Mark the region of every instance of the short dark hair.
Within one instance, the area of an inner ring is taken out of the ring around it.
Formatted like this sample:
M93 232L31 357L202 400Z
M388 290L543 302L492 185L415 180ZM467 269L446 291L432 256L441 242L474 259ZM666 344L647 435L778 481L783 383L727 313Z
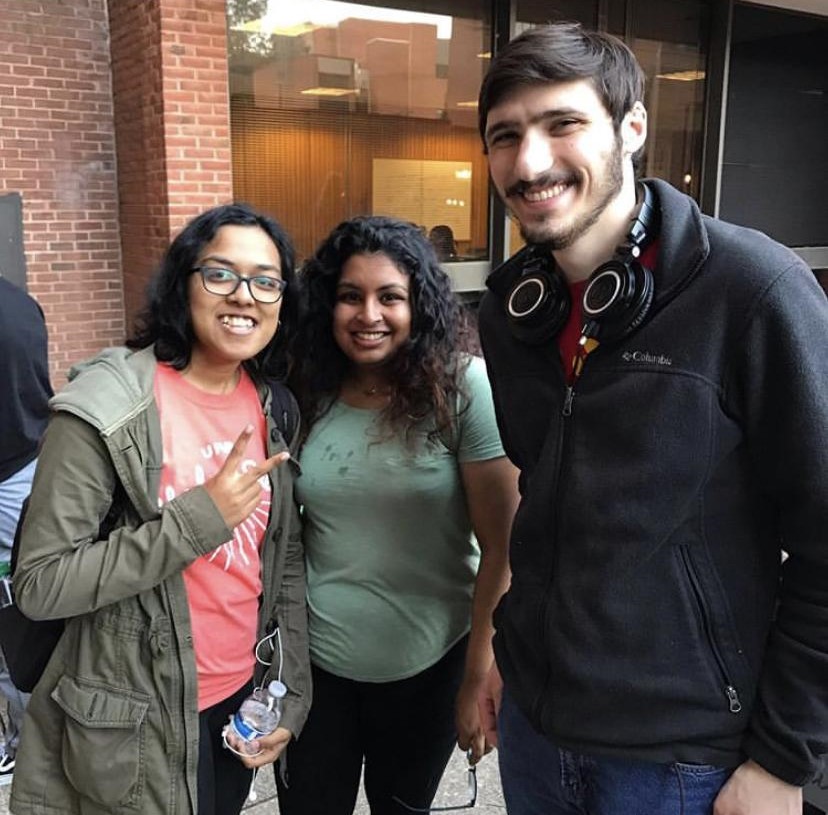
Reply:
M233 203L217 206L200 214L189 221L173 241L165 254L159 271L150 283L145 307L137 319L134 333L127 343L130 348L143 348L153 344L156 358L179 370L188 366L195 340L190 313L188 279L204 247L213 240L221 227L229 225L254 226L263 230L272 240L280 256L281 276L289 284L283 293L279 329L267 347L256 356L253 367L271 376L284 373L287 336L295 324L298 307L298 294L295 290L294 249L286 232L276 221L244 204Z
M428 234L429 241L434 248L439 261L446 261L456 259L457 253L457 248L452 228L448 225L442 224L438 224L431 228Z
M590 81L611 118L617 133L625 116L637 101L644 101L645 74L630 48L615 36L584 29L580 23L560 22L528 29L512 40L494 57L484 78L479 95L478 112L479 131L486 150L485 133L489 112L516 88L586 79Z
M437 432L445 430L456 414L453 396L462 392L460 352L467 349L466 318L429 241L415 224L381 216L359 216L339 224L322 243L301 270L302 318L294 337L290 383L298 398L304 421L308 429L328 410L338 394L349 366L349 361L334 340L332 325L338 284L343 266L354 255L384 254L409 278L412 321L410 338L390 363L390 374L394 381L393 395L381 418L390 430L400 430L405 434L426 417L435 416Z

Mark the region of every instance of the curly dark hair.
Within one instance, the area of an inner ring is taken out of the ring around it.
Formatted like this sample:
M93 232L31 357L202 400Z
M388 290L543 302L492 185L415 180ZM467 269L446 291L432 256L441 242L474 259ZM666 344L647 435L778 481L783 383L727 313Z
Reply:
M229 225L254 226L261 228L272 240L280 256L281 276L289 284L284 291L279 315L280 329L264 349L253 359L244 363L250 372L270 376L284 376L286 372L286 348L290 332L297 322L298 308L298 293L295 285L294 250L288 235L278 223L245 204L234 203L215 207L200 214L189 221L173 241L165 254L160 269L149 285L146 305L136 320L134 332L126 344L131 348L142 348L153 345L156 358L181 371L189 364L195 340L189 306L188 279L205 245L212 241L221 227Z
M434 416L434 424L428 435L432 440L452 427L457 414L457 397L465 394L461 382L468 348L466 316L451 288L450 279L440 266L431 244L416 225L383 216L362 216L340 223L323 242L301 270L302 316L291 346L291 368L289 383L298 399L306 432L328 411L338 395L351 363L334 340L332 325L338 283L343 265L354 255L384 254L410 279L411 334L385 368L394 386L389 403L381 413L381 423L389 434L401 432L407 443L411 441L413 430L427 417Z

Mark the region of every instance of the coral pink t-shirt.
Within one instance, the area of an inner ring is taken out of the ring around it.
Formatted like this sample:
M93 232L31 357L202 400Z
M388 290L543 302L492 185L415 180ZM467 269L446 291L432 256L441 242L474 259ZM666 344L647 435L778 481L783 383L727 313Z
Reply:
M252 675L261 583L259 551L270 513L271 489L267 476L260 480L262 491L260 503L251 515L234 529L233 538L190 564L183 573L188 598L198 677L199 712L222 701L240 688ZM255 431L248 445L242 468L261 463L266 457L266 424L256 387L244 371L233 393L220 395L204 392L184 379L178 371L164 364L157 366L154 389L160 417L163 445L163 460L159 496L159 506L193 487L204 483L220 469L234 443L246 425L252 424Z

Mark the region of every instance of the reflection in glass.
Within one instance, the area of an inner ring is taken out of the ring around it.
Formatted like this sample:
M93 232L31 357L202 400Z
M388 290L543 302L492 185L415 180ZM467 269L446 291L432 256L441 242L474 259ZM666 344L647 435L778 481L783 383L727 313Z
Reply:
M488 175L477 132L476 101L489 50L489 3L479 0L463 3L464 16L420 12L413 3L400 3L394 8L324 0L290 3L283 0L227 0L230 63L231 127L235 197L275 215L295 238L300 256L306 256L339 221L359 213L380 213L413 220L426 231L438 224L449 224L455 232L459 256L487 257Z
M708 29L706 6L696 0L671 0L664 2L637 0L631 19L631 35L627 42L635 53L647 76L648 139L642 170L644 175L663 178L698 200L701 180L701 155L707 43L704 34Z

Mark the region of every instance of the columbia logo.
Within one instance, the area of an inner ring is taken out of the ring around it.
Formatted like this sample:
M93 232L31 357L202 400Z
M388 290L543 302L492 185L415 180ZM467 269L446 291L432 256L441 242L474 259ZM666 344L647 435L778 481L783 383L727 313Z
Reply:
M672 359L662 354L654 354L644 351L624 351L621 356L625 362L646 363L667 366L672 366Z

